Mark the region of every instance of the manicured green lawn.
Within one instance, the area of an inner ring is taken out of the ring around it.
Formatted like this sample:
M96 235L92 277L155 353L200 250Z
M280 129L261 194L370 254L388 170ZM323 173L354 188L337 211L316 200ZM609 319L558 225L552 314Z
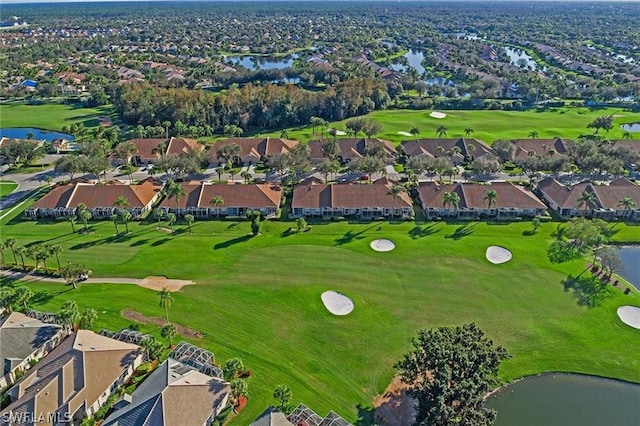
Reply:
M60 131L63 126L68 126L73 123L79 122L83 123L86 127L94 127L99 125L99 117L110 116L114 113L109 106L94 108L83 108L73 104L68 105L52 103L47 103L31 105L23 103L12 102L10 103L0 103L0 127L31 127L51 130Z
M13 192L18 186L17 182L11 181L6 181L2 180L4 181L0 181L0 197L3 197Z
M490 144L496 139L505 139L528 138L530 132L537 131L540 139L558 137L575 138L582 134L590 134L594 131L585 127L597 116L610 114L616 116L613 129L609 132L600 131L609 139L622 139L623 133L619 126L623 124L638 121L638 115L621 109L610 108L595 110L564 107L554 111L538 112L533 110L525 111L459 110L442 110L448 115L443 120L429 117L430 110L394 110L376 111L366 116L382 124L384 129L377 137L397 142L415 138L399 135L398 131L409 132L414 125L420 129L419 138L438 138L436 130L441 124L447 127L446 137L464 137L466 128L471 127L474 131L469 137L480 139ZM288 129L289 138L304 141L319 137L319 135L313 136L311 126ZM347 120L331 123L329 127L345 130L344 124ZM280 137L280 130L269 133L260 133L264 136Z
M419 328L476 321L494 341L507 347L514 358L504 363L500 373L505 380L546 371L568 371L594 374L640 382L639 332L619 322L614 310L622 304L640 305L640 294L625 295L611 287L609 299L595 309L579 306L572 292L563 289L562 280L570 273L578 273L584 266L584 261L552 266L545 257L556 223L545 223L535 236L522 236L531 227L529 223L496 224L394 223L385 222L313 224L310 232L289 235L285 232L293 223L264 222L261 237L248 238L249 222L197 221L192 235L182 231L170 236L155 230L155 223L131 223L131 236L115 238L113 225L109 221L90 223L94 231L90 235L72 234L70 223L30 222L12 215L1 222L3 238L16 237L18 246L35 241L63 246L61 261L82 261L98 276L144 277L152 274L197 281L175 295L169 318L204 333L205 338L192 342L213 351L219 363L238 355L252 371L249 405L233 424L248 424L271 403L273 388L282 383L292 387L294 404L302 401L322 415L332 409L354 422L359 408L370 407L373 396L383 391L394 374L392 366L409 347L409 340ZM36 309L56 311L66 299L76 300L81 307L94 307L100 314L95 328L119 329L131 323L118 314L126 307L147 315L162 316L155 292L131 285L80 284L76 291L61 284L30 284L34 290L48 293ZM342 292L354 300L355 312L345 317L334 317L325 310L319 294L330 289ZM514 261L498 266L489 264L484 257L486 247L498 243L513 251ZM368 247L371 240L382 237L394 240L398 248L391 253L375 253ZM618 225L616 239L640 241L637 227ZM146 326L144 330L158 334L158 330ZM11 253L4 253L11 263ZM56 265L53 257L47 264Z

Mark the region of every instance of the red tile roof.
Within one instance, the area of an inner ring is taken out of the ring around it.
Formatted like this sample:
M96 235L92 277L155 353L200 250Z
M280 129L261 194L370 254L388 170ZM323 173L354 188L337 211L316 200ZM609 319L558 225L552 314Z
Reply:
M393 183L383 179L373 184L349 184L351 183L325 185L312 181L300 184L294 190L292 205L293 208L307 208L314 209L326 207L360 208L367 207L393 208L394 204L393 198L388 193ZM409 196L406 192L402 192L396 200L395 205L396 208L412 207L412 203Z
M279 153L285 154L291 151L299 142L293 140L277 138L230 138L216 142L211 148L209 152L209 161L214 162L218 161L218 151L224 147L235 143L241 147L240 157L254 156L258 158L273 155Z
M485 199L487 191L495 190L497 194L494 208L544 209L547 207L530 191L523 187L515 185L509 182L495 182L490 185L485 185L474 183L464 183L440 185L435 182L424 182L419 185L418 191L423 202L426 206L433 207L439 207L443 206L443 201L444 193L451 192L456 192L460 198L459 208L465 208L486 209L488 206Z
M191 148L196 151L200 151L205 148L196 140L192 139L172 137L168 139L164 138L152 138L134 139L127 141L132 143L136 146L137 150L136 156L140 157L143 161L156 160L160 155L152 153L161 143L165 143L166 155L178 155L188 153Z
M170 199L166 198L161 202L161 207L170 208L177 208L194 207L204 208L211 207L211 200L216 196L220 196L223 200L223 204L219 207L240 207L255 208L278 207L282 196L282 189L280 186L271 184L210 184L202 182L186 182L181 184L188 196L180 200L180 207L174 197Z
M442 147L445 152L452 151L453 147L459 147L461 156L471 155L478 157L492 152L490 147L483 141L477 139L461 138L452 138L448 139L422 139L402 141L402 147L405 153L410 156L423 156L438 157L444 154L439 152L438 148ZM470 152L469 147L471 145L475 146L475 151Z
M582 195L585 190L592 192L592 186L590 183L586 182L579 183L573 186L566 186L557 181L556 179L548 177L538 183L538 189L562 208L577 208L578 200ZM595 208L600 206L591 206Z
M559 154L565 154L567 151L566 142L561 138L556 138L554 139L516 139L511 141L515 146L514 159L520 160L524 160L530 156L529 152L532 152L539 156L548 155L549 151L552 150ZM567 142L571 142L569 139Z
M639 186L627 179L622 178L612 182L608 185L592 185L593 190L604 208L609 208L617 210L625 209L619 204L624 197L630 197L634 201L637 208L640 208L640 186Z
M340 155L344 158L354 159L365 155L367 147L376 144L382 144L386 155L387 159L393 159L396 153L396 150L392 142L376 138L338 138L337 141L340 148ZM322 159L325 157L322 149L323 140L312 140L308 143L310 154L310 158L317 161Z
M146 206L161 189L163 185L160 181L149 178L136 185L130 185L117 182L105 184L94 184L82 182L77 182L57 187L33 204L31 208L42 208L49 209L59 207L74 207L81 203L86 205L90 209L101 207L112 207L117 199L123 195L129 202L131 208L142 207Z

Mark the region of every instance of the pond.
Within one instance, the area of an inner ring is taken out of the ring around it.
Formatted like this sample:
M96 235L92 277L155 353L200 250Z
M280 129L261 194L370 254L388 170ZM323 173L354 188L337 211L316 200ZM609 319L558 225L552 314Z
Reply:
M246 56L229 56L225 57L225 62L230 63L234 66L240 65L249 70L254 71L258 69L263 69L267 70L276 69L283 69L293 67L294 60L298 58L298 54L293 54L289 56L274 58L276 57Z
M630 132L632 133L636 132L640 132L640 123L632 123L628 124L625 124L621 125L621 129L624 131Z
M63 133L34 128L0 128L0 137L6 137L14 139L27 139L29 133L34 133L34 140L41 140L52 141L56 139L63 138L72 141L76 139L71 135Z
M408 60L408 64L412 67L415 68L419 75L422 75L426 69L422 66L422 62L424 58L424 53L417 51L411 50L403 56ZM396 62L391 64L390 67L393 71L405 72L407 67L405 65Z
M640 385L591 376L572 374L549 374L522 379L515 383L506 386L487 398L486 405L498 411L496 426L578 425L585 426L617 425L616 426L637 425L640 418Z
M510 59L511 64L521 68L528 68L533 70L537 70L537 65L533 58L524 51L519 49L515 49L508 46L504 48L507 54Z
M623 270L621 275L637 288L640 289L640 246L626 246L618 249L618 253L623 263Z

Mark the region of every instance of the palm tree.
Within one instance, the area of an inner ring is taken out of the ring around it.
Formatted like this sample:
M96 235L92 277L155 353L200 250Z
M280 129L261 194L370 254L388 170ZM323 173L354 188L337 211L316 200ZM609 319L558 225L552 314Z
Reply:
M127 210L122 210L121 212L121 216L126 228L126 234L129 234L128 223L132 218L132 217L131 213Z
M453 205L455 213L456 212L457 212L460 200L460 199L459 195L455 192L445 192L443 195L443 205L445 208L450 207Z
M442 125L441 125L436 128L436 133L439 137L443 137L446 136L448 130L446 126Z
M175 197L177 206L179 212L180 208L180 202L181 198L187 195L187 194L183 186L178 183L173 181L172 179L168 179L166 185L166 190L167 200ZM186 210L186 205L185 208Z
M77 221L77 217L75 214L68 217L68 220L72 227L72 233L75 233L75 225Z
M130 206L130 202L128 200L125 196L119 196L116 200L113 205L119 208L120 212L122 212L125 208Z
M416 137L420 134L420 130L417 126L413 126L410 130L409 132L412 136Z
M56 258L57 263L59 272L61 269L60 261L59 256L63 251L63 248L59 245L55 245L49 246L49 248L50 254L54 255Z
M287 129L283 129L280 134L280 138L283 139L288 139L289 137L289 135Z
M160 225L161 218L163 217L163 211L159 208L157 208L153 210L153 214L156 219L157 219L158 225Z
M49 257L51 256L50 247L48 246L40 246L37 252L36 251L36 255L43 263L45 273L47 273L48 269L46 262Z
M167 323L162 327L161 332L161 336L169 339L169 348L173 347L172 342L173 337L177 334L177 329L175 325L170 323Z
M224 201L221 196L216 196L218 195L214 196L210 202L210 203L216 210L216 217L219 217L220 210L219 207L220 206L224 203Z
M4 247L10 249L12 253L14 260L14 264L18 265L17 264L17 261L15 249L16 239L12 237L10 237L6 239L4 243Z
M533 139L537 139L539 135L539 132L535 130L529 132L528 136Z
M28 133L27 131L26 137L27 135L27 140L33 140L35 136L34 132L30 131Z
M112 214L110 217L115 227L116 233L117 236L119 234L118 223L117 224L119 216L116 214Z
M404 186L398 185L393 185L387 193L387 195L391 195L393 199L392 206L392 218L395 214L395 203L397 198L399 198L402 193L407 191L406 190Z
M495 190L487 190L483 199L483 200L487 202L488 208L490 211L493 204L494 208L495 207L497 196L497 191Z
M634 208L636 205L635 201L630 197L629 196L625 196L618 202L618 206L622 206L624 207L625 215L626 217L628 211ZM14 256L15 258L15 253Z
M26 269L24 260L24 256L27 255L28 249L23 246L20 246L16 247L16 253L21 259L22 268L23 270Z
M166 153L166 143L162 142L161 142L154 148L151 151L152 154L157 156L163 159Z
M221 177L225 170L225 168L221 166L215 169L215 171L218 176L218 179L220 183L221 181Z
M79 203L76 209L84 225L85 233L89 234L88 224L88 220L91 219L92 215L91 214L88 210L85 204Z
M172 304L173 303L173 299L170 292L166 286L162 290L157 293L160 299L160 307L164 307L165 319L167 324L169 323L168 316L168 309Z
M173 226L176 221L177 217L174 213L168 213L167 218L168 223L171 230L172 232L173 230Z
M584 216L588 215L587 214L588 208L590 204L595 206L596 202L596 196L592 193L585 190L584 190L582 194L577 200L577 206L580 210L581 206L584 210Z
M29 287L21 286L16 289L13 298L15 303L22 305L23 310L26 311L28 307L29 302L33 299L34 295L33 291Z
M192 233L192 223L193 223L195 219L193 215L191 214L186 214L184 218L185 218L185 220L188 225L188 229L190 234Z
M472 127L468 127L464 129L465 136L469 137L473 132L474 134L474 129Z
M168 139L169 139L168 135L169 127L171 126L171 122L167 120L162 122L162 125L165 129L165 138Z
M628 131L624 131L623 134L623 138L626 139L630 139L632 138L632 134Z

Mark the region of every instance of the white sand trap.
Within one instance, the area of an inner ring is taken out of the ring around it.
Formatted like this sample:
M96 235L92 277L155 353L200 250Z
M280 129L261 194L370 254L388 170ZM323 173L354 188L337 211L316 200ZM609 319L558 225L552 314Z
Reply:
M512 253L508 250L502 247L498 246L489 246L486 251L486 257L491 263L496 264L501 264L510 261L512 258Z
M621 321L630 326L637 329L640 329L640 307L630 306L622 306L617 309L617 314Z
M387 252L391 251L395 248L395 244L390 240L386 239L376 239L370 243L371 248L375 251L380 252Z
M413 135L409 132L403 131L398 131L397 133L404 136L411 136Z
M354 304L351 299L344 295L338 292L332 291L327 291L321 294L322 301L328 311L335 315L343 316L348 314L352 312L354 308Z
M446 114L442 112L432 111L429 115L430 117L438 119L442 119L446 117Z

